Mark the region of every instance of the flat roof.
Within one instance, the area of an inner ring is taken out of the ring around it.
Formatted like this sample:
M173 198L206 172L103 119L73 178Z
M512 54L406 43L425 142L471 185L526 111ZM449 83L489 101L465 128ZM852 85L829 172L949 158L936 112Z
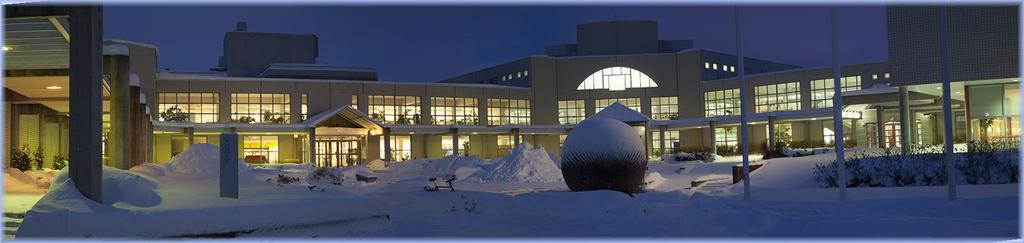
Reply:
M418 85L429 86L452 87L483 88L508 89L532 91L532 88L488 84L468 83L445 83L423 82L409 82L377 81L346 80L324 79L310 79L288 78L272 78L250 77L228 77L219 72L197 73L158 72L157 75L157 80L164 81L164 80L197 81L231 81L254 82L296 82L319 83L341 83L364 84L401 85Z

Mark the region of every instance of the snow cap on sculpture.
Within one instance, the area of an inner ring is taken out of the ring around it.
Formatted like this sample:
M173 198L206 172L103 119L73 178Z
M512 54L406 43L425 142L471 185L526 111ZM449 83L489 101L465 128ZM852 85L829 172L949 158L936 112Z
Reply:
M564 143L561 157L562 163L562 173L568 187L573 191L583 191L609 189L630 193L638 192L646 171L647 162L645 158L645 148L643 140L635 130L621 121L607 118L591 117L583 121L570 132Z

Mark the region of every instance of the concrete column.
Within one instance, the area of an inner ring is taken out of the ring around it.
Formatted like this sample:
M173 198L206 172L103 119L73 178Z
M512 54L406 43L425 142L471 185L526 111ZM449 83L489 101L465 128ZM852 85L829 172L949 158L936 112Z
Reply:
M143 131L143 115L141 112L143 107L139 102L140 89L137 85L130 87L130 97L129 101L130 105L130 121L129 138L130 136L129 145L129 168L136 165L141 164L143 160L142 155L143 148L147 144L144 140Z
M238 185L238 181L239 177L238 172L239 163L238 148L238 136L236 128L232 127L229 128L220 135L220 174L219 179L220 193L220 197L227 198L238 198L239 194Z
M187 136L188 140L189 147L190 146L193 144L195 144L195 140L194 127L187 127L185 129L184 127L184 132Z
M316 133L315 127L309 127L307 129L308 151L307 153L309 157L309 161L308 162L313 165L316 166L318 162L316 156L316 145L315 141Z
M851 131L852 137L854 141L857 141L857 146L863 146L865 145L859 143L862 141L858 141L858 134L859 120L861 119L851 119Z
M70 43L69 73L70 115L69 141L70 153L69 173L76 187L84 196L97 202L102 202L102 167L101 148L102 108L102 32L102 7L94 5L92 6L70 7Z
M710 144L710 150L712 154L717 154L716 138L715 133L717 122L713 120L712 119L709 123Z
M451 128L452 139L453 147L453 155L459 155L459 143L460 145L459 137L459 133L458 128Z
M877 135L876 136L877 144L879 148L886 148L885 127L885 121L884 117L885 113L885 109L882 107L876 107L876 131Z
M907 154L910 152L911 136L912 125L913 121L911 115L911 111L909 105L909 94L908 90L906 86L900 86L898 90L899 90L899 105L900 127L900 139L901 151L903 154Z
M768 133L768 143L767 150L773 152L775 151L775 147L777 143L776 129L775 131L777 117L773 115L772 115L768 117L767 127Z
M520 138L520 129L518 128L512 128L513 144L514 146L518 146L521 143Z
M123 55L104 56L104 65L105 73L109 75L108 80L110 88L110 98L109 102L110 110L110 135L108 138L108 143L111 163L114 167L127 170L130 166L130 142L131 138L130 134L131 122L130 111L131 107L128 71L128 57Z
M390 128L386 127L384 129L383 127L384 146L383 144L384 150L384 160L387 164L388 163L392 162L393 157L392 159L391 137L391 132Z
M660 127L659 125L659 136L660 140L659 142L660 150L661 150L659 154L664 155L671 152L667 150L665 141L666 139L666 132L667 128L665 125L661 125Z

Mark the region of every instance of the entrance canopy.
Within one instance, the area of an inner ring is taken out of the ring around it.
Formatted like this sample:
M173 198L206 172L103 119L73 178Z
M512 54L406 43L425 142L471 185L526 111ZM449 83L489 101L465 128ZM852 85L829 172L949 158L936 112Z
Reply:
M615 102L610 105L606 107L599 112L590 117L595 118L607 118L621 121L627 124L633 125L638 124L642 124L646 123L651 120L651 118L618 102Z

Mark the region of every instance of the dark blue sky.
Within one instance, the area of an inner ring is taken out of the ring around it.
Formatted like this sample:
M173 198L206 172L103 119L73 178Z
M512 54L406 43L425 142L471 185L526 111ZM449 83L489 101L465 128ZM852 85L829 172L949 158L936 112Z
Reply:
M431 82L535 54L543 54L544 44L575 42L575 25L587 22L611 20L658 20L661 39L693 39L697 47L735 53L733 8L708 6L631 7L615 6L588 7L552 6L537 7L515 6L456 7L448 6L396 7L315 6L309 7L265 6L256 7L224 6L173 7L155 6L109 6L105 7L105 37L154 44L160 48L159 68L175 70L205 70L216 65L217 57L221 55L224 32L232 30L237 21L247 21L249 31L300 33L311 33L319 36L320 54L318 63L375 67L379 71L381 80ZM803 66L826 66L831 64L829 8L823 7L776 6L772 7L743 7L743 16L746 54L750 56ZM883 61L887 58L885 10L882 6L840 7L841 55L843 63Z

